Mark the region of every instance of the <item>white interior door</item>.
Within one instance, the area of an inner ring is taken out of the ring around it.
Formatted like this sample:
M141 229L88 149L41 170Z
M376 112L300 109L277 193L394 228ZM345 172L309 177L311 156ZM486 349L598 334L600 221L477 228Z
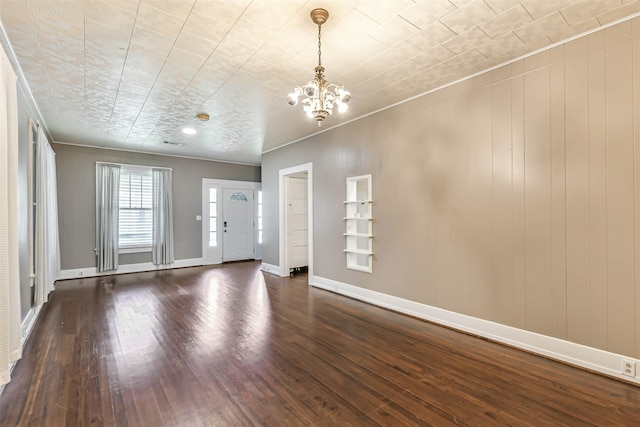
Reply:
M287 188L287 245L288 267L291 269L301 267L308 266L308 208L307 185L307 173L288 177L286 182Z
M222 193L223 212L222 216L223 246L223 261L229 261L250 259L254 259L254 190L227 188L223 188Z
M287 203L289 199L287 195L287 181L290 176L299 176L306 173L307 183L307 244L308 278L314 277L313 235L313 217L314 213L313 204L313 163L307 163L282 169L279 170L278 191L278 210L279 230L278 234L279 248L279 274L283 277L290 275L289 259L288 226Z

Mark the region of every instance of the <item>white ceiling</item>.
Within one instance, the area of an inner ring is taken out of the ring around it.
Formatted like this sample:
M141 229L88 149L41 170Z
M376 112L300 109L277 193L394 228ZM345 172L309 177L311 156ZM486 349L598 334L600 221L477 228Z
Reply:
M573 36L640 12L640 0L175 0L94 0L88 1L0 0L0 19L53 140L59 142L254 164L260 164L261 153L320 131L315 123L305 117L300 106L290 107L284 99L293 88L311 80L317 61L317 28L308 15L313 8L322 7L330 12L329 20L322 26L322 57L329 82L343 84L353 95L347 114L330 116L322 126L321 131ZM187 125L197 128L197 135L186 137L180 130ZM198 122L194 116L201 111L211 114L210 122ZM163 141L185 143L181 147Z

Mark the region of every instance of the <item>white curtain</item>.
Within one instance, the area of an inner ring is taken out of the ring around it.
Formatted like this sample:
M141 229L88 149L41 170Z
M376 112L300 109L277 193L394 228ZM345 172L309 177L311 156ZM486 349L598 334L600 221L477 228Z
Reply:
M152 169L153 199L153 218L152 241L152 258L153 264L157 265L170 264L174 262L173 243L172 206L172 171L169 169Z
M119 216L119 194L120 166L114 164L98 163L96 166L96 234L97 268L99 272L118 269L119 234L118 232Z
M55 154L48 141L41 126L37 133L36 164L36 209L35 222L36 226L35 241L35 262L36 266L35 293L35 302L37 306L46 303L49 293L53 290L54 284L60 270L57 195L57 188Z
M0 49L0 385L8 383L10 379L10 364L21 357L20 304L17 220L17 189L18 143L17 90L16 84L17 78L3 49Z

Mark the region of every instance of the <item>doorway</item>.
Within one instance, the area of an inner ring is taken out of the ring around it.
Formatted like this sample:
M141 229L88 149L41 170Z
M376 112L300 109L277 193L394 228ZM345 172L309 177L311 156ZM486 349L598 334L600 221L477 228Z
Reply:
M261 188L261 183L210 179L204 178L202 185L202 215L197 216L196 220L202 220L202 265L219 264L223 262L251 259L256 259L256 254L260 253L257 222L258 214L258 205L256 196Z
M279 251L280 277L290 276L292 269L307 266L309 279L313 276L313 185L312 162L280 170L279 175Z
M292 175L285 176L286 198L287 249L288 265L290 273L294 271L299 271L308 267L308 232L309 228L308 221L308 174L305 172Z

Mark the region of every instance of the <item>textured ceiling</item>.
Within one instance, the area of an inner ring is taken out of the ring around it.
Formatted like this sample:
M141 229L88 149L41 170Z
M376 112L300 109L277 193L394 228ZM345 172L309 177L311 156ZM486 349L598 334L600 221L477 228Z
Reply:
M361 116L573 36L639 12L640 1L614 0L309 0L112 0L88 1L0 0L0 19L53 140L59 142L254 164L259 164L262 152L318 132L318 126L304 115L300 106L290 107L284 99L293 88L310 80L317 61L317 28L308 15L313 8L324 7L330 12L329 20L322 27L322 56L328 81L344 85L353 95L347 114L334 114L325 121L320 131ZM199 122L194 118L199 111L211 114L210 122ZM196 127L198 134L186 137L180 130L186 126ZM164 141L185 144L171 146Z

